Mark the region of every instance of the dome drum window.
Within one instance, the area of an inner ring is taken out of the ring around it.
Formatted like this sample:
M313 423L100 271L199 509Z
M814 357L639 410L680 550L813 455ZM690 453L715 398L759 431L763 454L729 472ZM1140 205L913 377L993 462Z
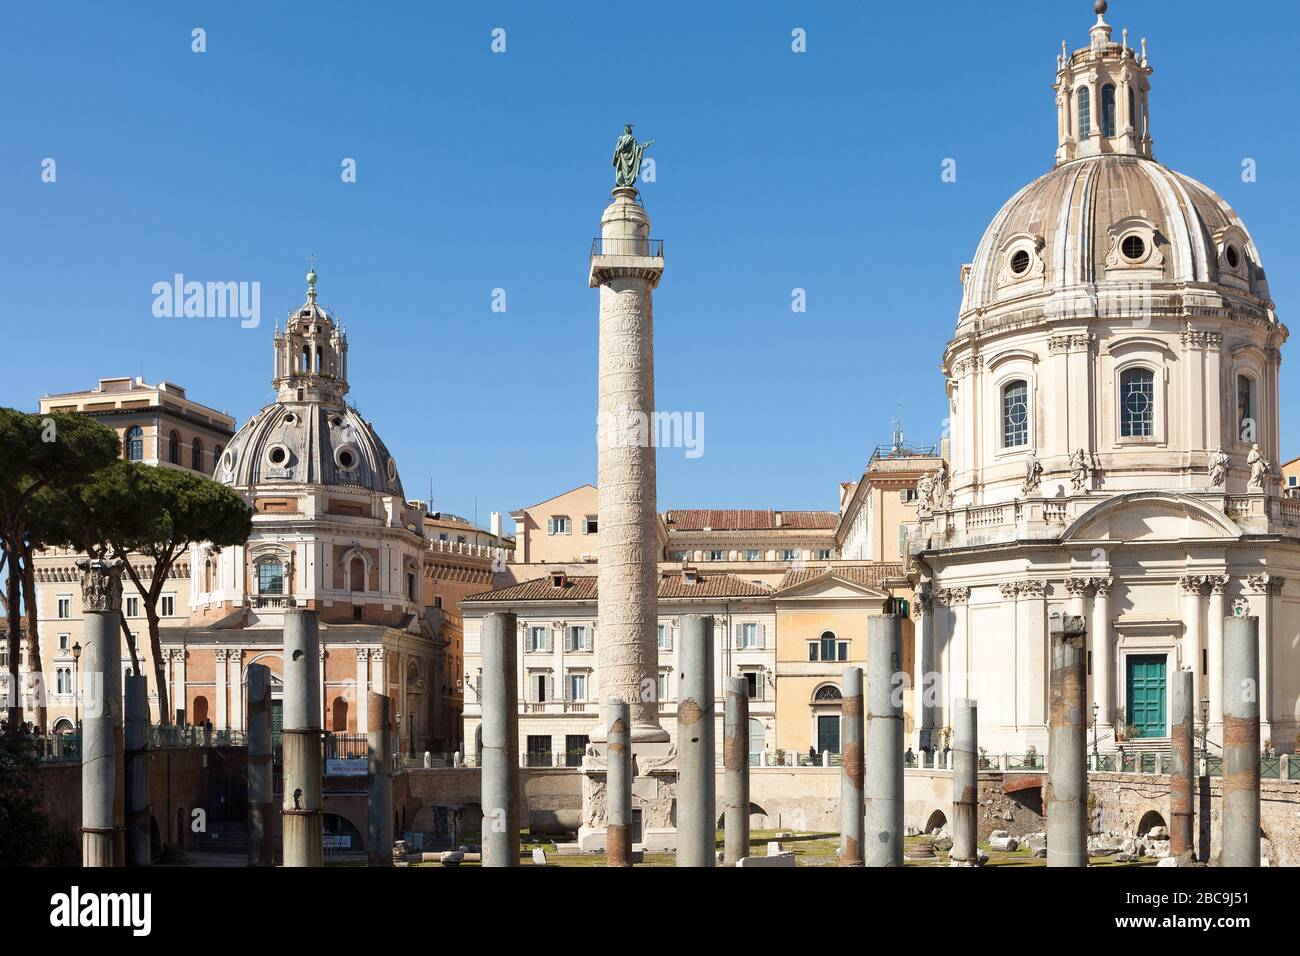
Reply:
M1160 238L1154 222L1138 216L1130 216L1116 223L1110 228L1110 246L1105 262L1108 271L1124 271L1139 270L1144 273L1144 278L1158 278L1162 274L1165 258L1160 249Z
M342 445L335 449L334 456L335 463L340 470L350 472L358 468L362 459L359 448L354 444L349 443Z
M1011 285L1032 280L1042 280L1045 270L1041 252L1044 245L1042 237L1025 234L1017 234L1008 238L1002 245L1002 267L998 273L998 286Z
M1234 227L1230 227L1219 232L1214 237L1218 250L1218 269L1220 281L1235 287L1250 290L1250 260L1247 254L1248 240L1243 231Z
M278 442L269 446L265 455L265 460L270 469L270 474L287 473L292 463L292 454L287 445Z

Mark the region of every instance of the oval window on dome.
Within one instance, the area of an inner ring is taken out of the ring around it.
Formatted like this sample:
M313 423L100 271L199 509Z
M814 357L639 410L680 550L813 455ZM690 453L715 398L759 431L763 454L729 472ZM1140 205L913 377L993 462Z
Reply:
M336 449L334 455L335 461L338 467L344 471L350 471L354 469L359 465L360 459L360 454L359 450L355 445L347 444Z
M287 447L281 444L277 444L272 446L268 449L267 456L267 460L273 465L279 467L286 465L289 459L289 452Z
M297 423L298 419L296 413L290 412L284 416L284 424L293 425Z
M1241 256L1236 246L1229 244L1226 249L1225 256L1228 266L1233 269L1239 268L1241 261Z
M1030 264L1030 256L1027 250L1021 249L1013 253L1010 260L1010 266L1013 273L1018 276L1023 275L1028 271Z
M394 458L390 458L387 460L386 471L389 481L395 481L397 476L397 470Z
M1124 238L1121 244L1121 250L1126 259L1133 261L1137 261L1142 259L1146 252L1146 244L1142 237L1135 235L1129 235Z

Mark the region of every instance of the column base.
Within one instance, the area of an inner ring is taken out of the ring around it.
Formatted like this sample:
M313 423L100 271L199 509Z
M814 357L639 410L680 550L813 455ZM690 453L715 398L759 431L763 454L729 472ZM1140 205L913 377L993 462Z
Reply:
M642 741L634 738L632 794L634 819L640 818L640 839L634 834L633 847L648 852L676 852L675 808L677 773L675 749L668 740ZM607 846L606 811L606 749L603 741L592 740L582 764L582 823L578 831L578 847L585 852L604 852Z

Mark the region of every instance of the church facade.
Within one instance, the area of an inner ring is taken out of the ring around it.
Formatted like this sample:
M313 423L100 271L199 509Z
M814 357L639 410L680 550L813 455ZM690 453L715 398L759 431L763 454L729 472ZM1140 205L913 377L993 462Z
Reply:
M1191 670L1214 754L1221 742L1223 625L1225 614L1259 617L1261 739L1286 752L1296 739L1300 683L1300 502L1285 496L1279 472L1279 350L1289 334L1275 312L1259 251L1240 217L1214 191L1154 159L1146 48L1115 40L1102 3L1088 45L1072 52L1062 45L1055 82L1058 118L1056 166L1012 197L995 216L962 276L964 291L955 333L941 357L952 414L950 469L925 490L909 550L918 581L915 680L931 687L915 741L940 745L957 697L979 700L981 744L996 754L1047 750L1049 618L1056 611L1085 616L1088 626L1088 692L1101 750L1168 746L1170 677L1175 670Z

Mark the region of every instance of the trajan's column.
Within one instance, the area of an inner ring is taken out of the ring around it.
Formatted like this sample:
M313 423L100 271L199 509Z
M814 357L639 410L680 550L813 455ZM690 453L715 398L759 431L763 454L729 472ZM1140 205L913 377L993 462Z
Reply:
M657 693L657 618L656 453L654 438L653 293L664 271L662 244L649 238L650 221L635 187L647 143L636 142L629 124L617 143L612 162L616 172L613 199L601 218L601 237L593 244L588 286L599 289L598 512L599 531L597 651L599 655L599 697L603 701L613 697L629 703L635 773L655 781L641 781L643 836L653 831L671 832L671 782L675 772L668 734L659 724ZM595 746L584 791L584 832L604 842L603 748ZM647 791L661 791L664 819L659 820L658 799L646 799ZM602 725L589 733L593 743L604 744Z

